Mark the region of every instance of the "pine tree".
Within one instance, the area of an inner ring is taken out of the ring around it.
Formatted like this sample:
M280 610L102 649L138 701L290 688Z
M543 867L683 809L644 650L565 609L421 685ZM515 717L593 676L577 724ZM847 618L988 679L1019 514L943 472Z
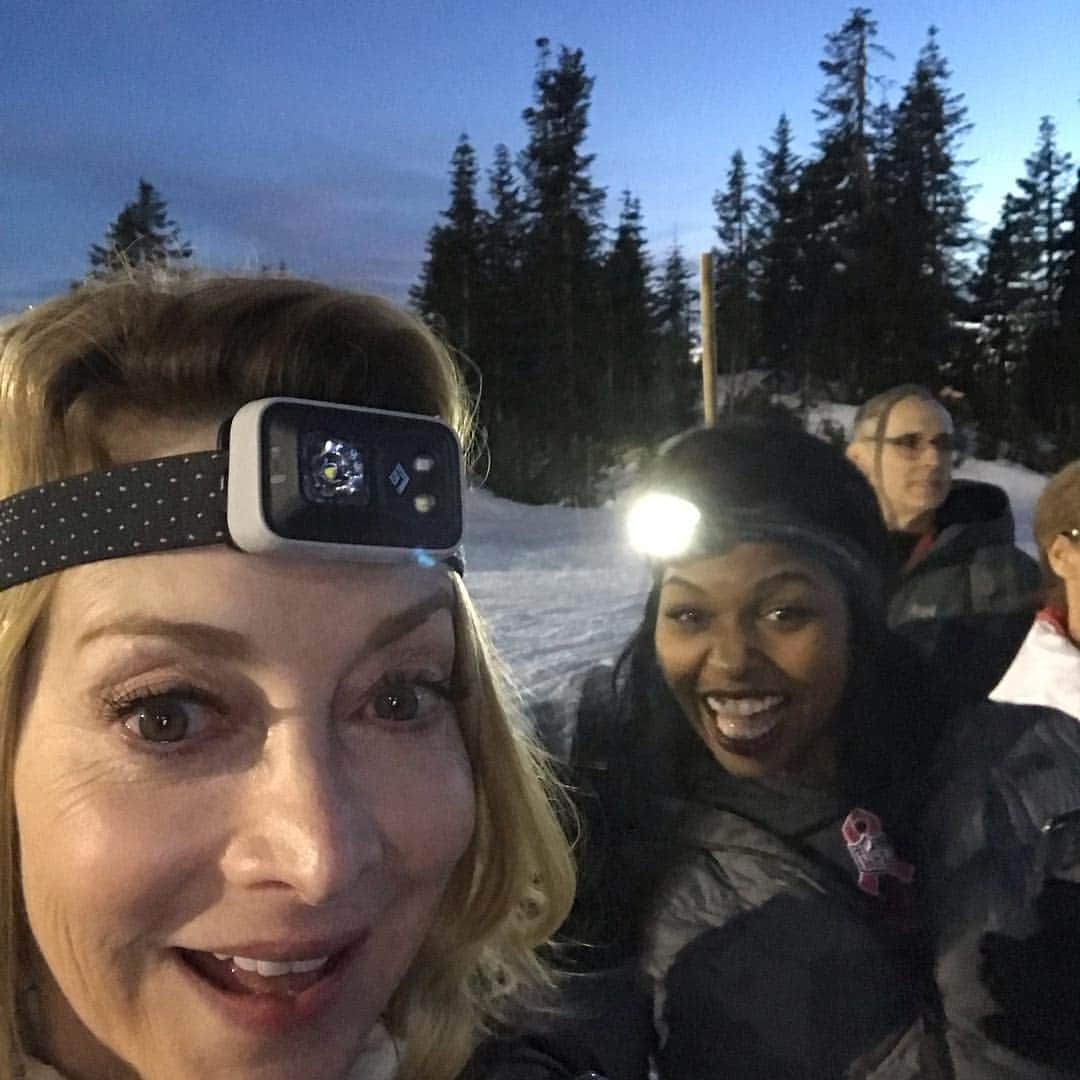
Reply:
M1058 315L1060 323L1060 342L1061 354L1065 359L1066 382L1060 389L1062 400L1067 403L1067 434L1063 448L1070 458L1080 455L1080 170L1077 181L1067 202L1061 254L1060 271L1061 286L1058 299Z
M871 90L881 82L870 70L871 57L892 55L875 43L877 25L867 8L856 7L838 32L826 36L826 57L819 64L827 79L814 114L820 123L817 158L808 163L801 177L798 201L803 250L802 296L807 370L823 377L844 379L851 394L863 395L880 349L880 293L874 284L875 256L870 219L873 195L874 132L883 124L870 99Z
M905 86L886 142L880 146L875 169L876 188L874 240L885 276L879 283L889 291L889 303L882 307L883 340L878 381L883 385L905 380L932 381L939 370L948 369L955 345L954 325L961 302L959 293L967 270L959 256L971 243L967 210L968 189L960 177L957 153L960 140L970 131L961 97L948 91L949 68L938 46L936 29L931 27L910 79Z
M472 356L482 372L483 388L480 400L480 414L494 440L508 411L521 406L520 383L511 377L515 359L529 324L528 299L523 287L522 276L525 238L525 207L514 172L510 151L504 144L495 147L493 163L488 173L488 187L491 209L484 217L479 249L479 286L477 290L477 334ZM497 475L498 463L494 461L493 466Z
M442 214L447 223L432 227L427 244L427 257L419 281L411 291L411 300L451 344L468 354L473 345L481 224L476 194L477 172L475 154L466 134L461 134L451 159L451 195L449 208Z
M563 47L553 65L548 39L540 38L533 104L522 113L530 138L518 161L524 177L528 224L524 274L534 307L534 320L521 354L521 374L530 394L523 435L536 444L541 470L531 477L522 477L521 494L543 501L554 493L564 497L567 484L576 488L567 496L573 501L586 500L594 449L590 432L602 383L600 325L600 291L603 191L594 186L589 173L594 155L583 153L594 79L586 73L582 51Z
M1031 421L1061 442L1070 440L1073 423L1061 390L1072 382L1072 362L1064 350L1064 337L1060 323L1060 297L1062 288L1063 246L1068 230L1066 207L1072 178L1071 157L1056 146L1056 129L1051 117L1042 117L1035 151L1025 160L1025 175L1017 180L1018 193L1006 195L1001 222L991 234L975 288L990 363L1009 367L1006 391Z
M618 439L641 437L643 420L649 418L654 379L653 367L656 345L653 314L654 300L650 287L651 265L646 243L640 201L624 190L619 222L612 247L605 261L603 279L607 302L608 325L605 340L606 367L602 393L604 408L598 411L605 422L603 426Z
M1026 175L1017 181L1030 223L1030 239L1036 263L1036 280L1033 284L1041 299L1041 318L1050 327L1056 323L1057 304L1060 290L1063 237L1066 224L1066 204L1073 175L1071 154L1058 150L1056 126L1051 116L1042 116L1040 123L1036 149L1025 161Z
M657 339L656 357L657 385L653 406L659 436L670 434L690 425L694 418L700 395L700 373L691 361L691 352L696 343L694 329L699 294L693 287L694 274L676 243L666 258L659 279L654 285Z
M159 265L189 259L192 254L192 247L180 239L180 230L176 222L168 218L167 204L151 183L140 177L138 184L138 193L135 200L126 204L114 222L109 226L104 244L92 244L89 254L92 273L97 275L120 269L148 264Z
M741 150L736 150L731 159L725 189L714 194L713 204L717 217L716 231L719 243L716 255L715 284L717 347L718 364L732 375L747 370L754 344L754 293L753 266L757 245L753 191L747 175L745 160Z
M1031 272L1030 248L1023 239L1026 230L1023 202L1012 192L1004 197L999 221L990 234L972 283L973 311L980 324L981 353L975 373L973 401L983 427L992 440L1008 437L1018 405L1012 386L1015 376L1026 365L1027 325L1030 291L1028 283Z
M796 224L796 194L802 167L792 148L792 132L786 114L782 114L773 133L771 147L761 149L758 170L755 228L759 241L759 331L763 358L769 367L793 374L794 358L799 346L798 296L800 265L800 246Z

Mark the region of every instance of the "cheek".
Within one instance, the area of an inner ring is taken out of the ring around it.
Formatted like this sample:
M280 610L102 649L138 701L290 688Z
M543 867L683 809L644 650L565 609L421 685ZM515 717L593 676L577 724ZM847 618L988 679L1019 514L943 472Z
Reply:
M665 679L673 689L677 689L679 684L687 679L695 677L704 657L706 646L704 639L693 637L664 628L662 624L658 624L654 637L654 643L658 664Z
M49 784L39 770L16 770L16 806L24 897L32 928L46 954L51 943L77 949L80 941L94 940L104 949L121 950L138 941L161 940L204 906L217 887L205 870L216 863L215 851L221 848L214 825L216 804L201 784L192 783L188 789L161 788L140 782L121 784L100 776L64 777L62 782ZM205 827L192 829L194 820L205 822Z
M809 644L801 662L803 681L813 687L818 706L823 712L831 711L839 702L845 691L850 671L849 636L845 622L839 619L836 624L826 628Z
M456 730L440 747L425 753L410 753L407 746L393 748L395 752L384 756L382 767L368 775L365 783L384 841L395 854L395 862L403 869L403 882L445 883L468 847L475 828L475 795L472 769L462 740Z

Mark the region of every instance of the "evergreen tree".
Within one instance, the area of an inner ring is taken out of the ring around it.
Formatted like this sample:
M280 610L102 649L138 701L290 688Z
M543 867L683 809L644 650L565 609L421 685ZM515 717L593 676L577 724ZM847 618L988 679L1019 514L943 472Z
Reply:
M604 264L604 284L608 307L608 324L605 336L606 369L604 373L603 396L607 406L599 412L606 421L605 427L618 439L642 437L642 420L652 421L651 411L656 343L653 316L654 299L650 287L651 265L646 243L640 201L624 190L619 221L613 244Z
M1022 201L1013 193L1005 195L998 223L990 234L972 286L973 308L981 327L982 354L975 373L973 401L982 425L993 440L1004 438L1014 429L1018 402L1012 391L1016 373L1022 370L1026 362L1028 312L1030 304L1031 251L1024 238L1026 232L1025 211Z
M126 204L114 222L109 226L104 243L91 245L89 256L93 275L130 267L151 264L163 265L171 261L187 260L192 254L191 246L181 240L179 226L168 217L167 204L151 183L140 177L136 199Z
M949 69L938 45L936 28L931 27L911 78L904 88L887 142L880 146L875 170L876 186L874 241L885 276L880 285L889 292L888 303L882 306L882 352L877 380L883 385L908 379L931 382L939 370L948 369L954 346L953 326L961 303L959 294L966 269L959 256L971 242L967 209L968 189L960 177L957 150L960 141L970 130L961 96L948 92Z
M1080 455L1080 170L1066 206L1065 225L1060 266L1061 287L1058 299L1058 313L1060 324L1060 350L1065 362L1065 383L1060 389L1062 400L1067 403L1068 410L1066 420L1068 432L1064 449L1070 458Z
M756 253L755 211L752 188L747 175L745 160L741 150L736 150L731 159L725 189L714 194L713 204L717 217L716 231L719 243L716 253L715 286L717 347L718 365L733 375L748 368L754 345L754 296L753 265Z
M786 114L782 114L773 133L771 148L761 148L758 171L755 228L759 241L759 318L761 349L764 360L769 367L793 374L792 367L800 336L797 304L800 269L800 248L796 218L796 194L802 167L792 148L792 132Z
M656 388L652 408L656 416L657 435L670 434L690 425L694 419L701 392L699 370L691 363L691 352L696 343L694 328L698 297L697 290L693 288L694 273L676 244L669 253L654 289L656 300Z
M446 223L432 227L427 243L427 256L419 282L411 291L411 300L451 344L469 354L473 344L479 253L481 238L481 218L476 196L477 170L475 154L466 134L462 134L453 153L451 163L451 196L449 208L442 214Z
M803 237L802 318L805 330L807 371L824 377L844 379L851 394L862 395L866 390L880 346L881 295L874 282L876 261L870 219L873 195L872 172L875 147L873 136L882 123L870 101L871 90L881 82L870 70L871 57L892 55L875 43L877 25L866 8L856 7L838 32L826 36L826 57L819 64L827 79L814 114L819 122L818 156L804 168L799 189L799 231Z
M477 291L477 334L472 356L482 372L483 390L480 399L480 416L495 439L508 410L520 409L519 382L511 378L513 359L519 350L528 322L528 298L523 289L522 272L525 237L525 209L508 148L500 143L495 149L493 163L488 173L488 187L491 209L484 217L480 241L479 269L480 285Z
M1028 238L1036 266L1036 279L1033 284L1041 299L1040 314L1044 325L1051 326L1056 323L1057 305L1061 284L1061 271L1063 240L1066 223L1066 206L1073 174L1071 155L1057 148L1056 125L1050 116L1042 116L1040 123L1036 149L1025 161L1026 175L1016 182L1024 201L1030 232Z
M545 501L559 486L574 485L571 501L588 500L589 473L596 463L592 432L601 384L600 297L603 191L594 186L589 173L594 155L583 153L594 79L586 73L582 51L563 47L553 64L548 39L540 38L533 104L522 113L530 138L518 161L524 177L528 223L524 275L534 307L534 318L519 356L520 374L529 393L528 415L522 415L523 436L537 447L538 472L520 478L520 495Z
M1000 223L991 234L975 286L989 363L1008 370L1001 389L1030 420L1062 443L1071 441L1073 424L1062 390L1072 384L1074 362L1066 355L1060 316L1064 246L1068 232L1066 208L1072 178L1071 157L1057 148L1055 125L1049 116L1041 119L1036 150L1025 160L1025 175L1017 180L1018 192L1006 196Z

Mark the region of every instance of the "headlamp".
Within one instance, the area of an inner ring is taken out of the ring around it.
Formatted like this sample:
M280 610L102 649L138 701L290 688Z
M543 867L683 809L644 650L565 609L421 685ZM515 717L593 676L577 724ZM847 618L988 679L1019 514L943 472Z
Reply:
M691 501L679 496L658 492L650 492L639 497L631 507L627 519L627 526L631 546L649 558L666 559L676 558L688 551L693 543L701 517L701 512Z
M28 489L0 502L0 590L71 566L122 556L228 542L243 551L353 561L447 563L461 571L463 469L459 443L449 426L431 417L291 398L267 398L245 404L222 428L218 450L123 464Z

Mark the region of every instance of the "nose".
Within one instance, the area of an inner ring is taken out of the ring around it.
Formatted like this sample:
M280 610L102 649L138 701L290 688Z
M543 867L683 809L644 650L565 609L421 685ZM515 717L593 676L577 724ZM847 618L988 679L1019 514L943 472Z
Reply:
M246 887L277 887L291 890L302 903L313 906L330 902L353 887L366 870L382 861L383 839L372 807L356 777L348 776L348 767L332 749L309 734L273 731L268 735L262 759L244 779L239 796L235 822L224 859L226 876L232 883Z
M722 671L728 678L739 676L746 670L752 651L752 645L745 630L736 624L725 625L719 619L712 629L706 661L706 666Z

